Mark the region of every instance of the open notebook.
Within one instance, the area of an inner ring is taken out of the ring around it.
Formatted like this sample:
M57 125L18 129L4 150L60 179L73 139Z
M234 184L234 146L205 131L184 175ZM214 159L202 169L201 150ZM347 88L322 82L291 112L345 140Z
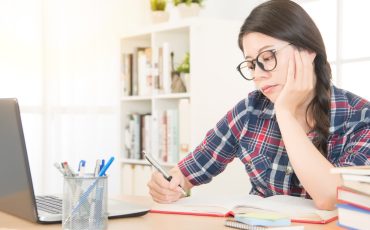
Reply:
M245 213L251 211L261 210L272 211L287 215L291 220L292 222L311 223L324 224L333 221L337 218L337 211L325 211L316 209L312 200L297 197L282 195L278 195L265 198L254 195L247 195L240 197L222 197L218 196L196 197L188 197L171 204L160 204L156 203L151 209L151 212L160 213L182 214L189 215L217 216L221 217L232 216L237 213Z

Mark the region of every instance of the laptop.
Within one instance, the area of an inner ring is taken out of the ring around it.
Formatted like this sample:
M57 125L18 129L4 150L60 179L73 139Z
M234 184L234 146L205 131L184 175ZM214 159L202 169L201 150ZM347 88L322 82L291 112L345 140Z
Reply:
M8 99L0 99L0 211L5 212L36 223L56 223L61 222L62 218L61 210L62 206L62 202L60 198L53 196L44 196L36 197L34 193L30 169L24 136L21 120L20 112L18 103L16 99L12 98ZM129 217L140 216L145 214L150 210L146 207L118 200L108 199L108 213L109 218Z

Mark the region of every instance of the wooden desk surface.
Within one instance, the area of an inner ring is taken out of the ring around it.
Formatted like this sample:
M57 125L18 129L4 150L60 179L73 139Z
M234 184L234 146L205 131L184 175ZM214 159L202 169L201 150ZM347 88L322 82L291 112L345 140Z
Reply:
M173 230L173 229L177 230L194 229L230 230L234 229L223 226L225 218L217 217L192 216L190 215L175 215L163 214L149 213L140 217L114 219L108 221L108 230L123 229L148 230L148 229ZM49 230L57 229L61 229L61 224L48 224L48 225L32 223L2 212L0 212L0 230L21 229L51 229ZM332 222L326 225L308 224L304 224L306 230L314 229L315 230L323 230L342 229L336 226L336 222ZM126 196L121 199L128 201L146 205L150 205L152 202L149 197ZM304 225L302 224L294 224L297 225Z

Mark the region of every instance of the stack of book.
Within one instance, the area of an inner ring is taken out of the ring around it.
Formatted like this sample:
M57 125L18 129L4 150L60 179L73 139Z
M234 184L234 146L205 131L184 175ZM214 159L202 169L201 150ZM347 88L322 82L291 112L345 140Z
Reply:
M357 229L369 229L370 223L370 166L353 166L349 167L344 167L334 168L330 171L333 173L340 173L342 177L343 181L343 186L338 187L337 191L338 209L338 225L348 228Z

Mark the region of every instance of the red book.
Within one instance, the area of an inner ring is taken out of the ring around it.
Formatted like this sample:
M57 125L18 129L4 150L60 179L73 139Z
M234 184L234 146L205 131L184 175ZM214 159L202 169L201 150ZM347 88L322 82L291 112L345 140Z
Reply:
M191 196L170 204L155 204L150 211L156 213L170 214L193 215L223 217L232 216L237 213L258 212L276 212L288 216L292 222L323 224L328 223L337 219L337 211L326 211L316 209L312 200L296 197L284 195L277 195L265 198L255 195L248 195L240 197L224 197L220 196L216 197L212 196L202 197Z
M342 203L350 204L357 207L370 211L370 195L366 194L367 193L362 193L353 189L341 186L342 187L338 187L337 192L337 200Z

